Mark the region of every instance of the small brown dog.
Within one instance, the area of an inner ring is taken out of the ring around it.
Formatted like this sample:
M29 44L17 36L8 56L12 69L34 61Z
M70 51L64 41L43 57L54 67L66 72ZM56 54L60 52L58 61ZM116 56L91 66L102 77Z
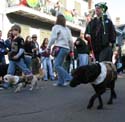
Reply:
M35 75L35 76L39 78L37 79L42 79L44 77L45 73L45 72L43 68L41 68L41 62L39 58L37 57L36 57L32 59L31 67L33 75Z
M17 86L15 90L15 92L17 92L21 91L22 88L27 86L28 84L30 85L30 89L28 89L32 91L37 84L39 80L43 78L45 73L43 69L41 67L41 63L39 59L40 58L35 58L33 59L32 60L32 64L31 64L33 75L28 75L16 76L8 74L4 76L4 82L6 82L12 85L13 85Z
M17 86L15 90L15 92L17 92L21 91L21 88L26 86L26 85L30 84L30 89L28 89L32 91L36 84L37 84L38 80L39 79L35 76L31 75L27 75L21 76L21 77L8 74L4 76L4 82L8 83L12 85Z

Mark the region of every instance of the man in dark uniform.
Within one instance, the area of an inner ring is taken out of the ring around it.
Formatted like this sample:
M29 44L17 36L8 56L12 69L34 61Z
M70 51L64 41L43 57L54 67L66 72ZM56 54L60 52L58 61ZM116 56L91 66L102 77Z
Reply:
M116 34L115 29L113 24L111 20L107 17L106 12L108 8L106 5L106 3L99 3L95 5L95 13L97 16L91 20L88 24L86 28L85 35L85 39L88 40L90 47L90 48L92 51L94 55L96 61L111 61L112 59L112 49L114 42L115 44Z

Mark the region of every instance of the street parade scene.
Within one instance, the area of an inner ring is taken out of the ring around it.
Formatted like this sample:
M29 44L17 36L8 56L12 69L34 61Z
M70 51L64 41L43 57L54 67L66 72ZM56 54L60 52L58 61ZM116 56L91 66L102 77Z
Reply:
M123 13L125 11L123 0L116 1L112 0L0 0L0 77L0 122L125 122L125 115L124 117L125 110L125 44L125 19Z

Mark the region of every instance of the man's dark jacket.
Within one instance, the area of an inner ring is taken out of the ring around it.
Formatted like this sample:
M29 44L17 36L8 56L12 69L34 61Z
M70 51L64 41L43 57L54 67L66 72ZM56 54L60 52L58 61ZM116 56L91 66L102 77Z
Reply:
M89 46L91 42L92 45L93 46L89 48L93 48L93 50L95 54L99 54L104 48L109 46L109 43L113 43L111 44L115 43L116 37L116 32L113 24L111 20L106 17L103 18L105 19L99 18L98 20L96 16L95 18L91 20L88 24L86 29L85 34L90 34L91 36L91 41L90 43L89 41Z

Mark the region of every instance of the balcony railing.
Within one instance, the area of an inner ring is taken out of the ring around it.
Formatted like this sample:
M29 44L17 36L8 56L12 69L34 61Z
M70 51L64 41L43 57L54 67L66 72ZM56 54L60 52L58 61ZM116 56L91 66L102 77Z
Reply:
M83 17L78 15L74 17L72 16L71 11L67 10L63 7L60 7L60 10L58 11L54 9L54 3L48 4L47 3L45 4L46 3L42 1L44 0L34 0L37 2L33 2L32 0L7 0L8 4L8 7L11 7L23 5L23 6L31 8L41 12L41 13L45 13L49 15L56 16L61 13L62 14L65 16L66 20L76 25L83 27L85 27L86 23L84 15Z

